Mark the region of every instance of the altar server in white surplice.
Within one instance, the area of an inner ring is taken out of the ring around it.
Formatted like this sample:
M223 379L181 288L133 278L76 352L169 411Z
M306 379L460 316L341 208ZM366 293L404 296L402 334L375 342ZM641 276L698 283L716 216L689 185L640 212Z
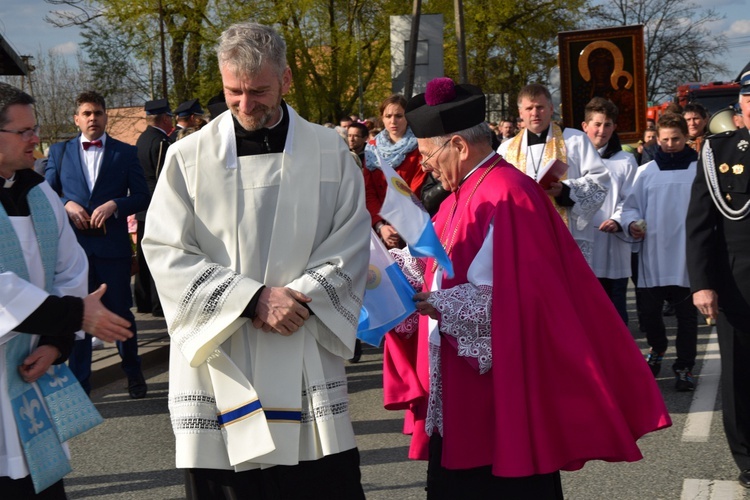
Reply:
M171 146L148 212L143 248L163 305L171 339L169 408L176 439L177 468L186 468L187 498L223 498L226 491L229 498L365 498L360 483L359 459L349 414L344 361L352 357L368 265L369 216L365 208L362 177L344 143L334 131L305 121L281 99L292 83L283 39L270 28L249 22L232 26L220 37L217 53L228 110L197 132Z
M54 372L51 367L65 362L71 351L76 332L83 328L105 341L125 340L131 336L128 322L105 309L99 299L106 289L102 288L86 297L88 285L88 262L84 251L78 244L58 196L38 173L34 172L34 150L39 142L32 97L12 86L0 82L0 490L2 498L43 499L66 499L62 477L70 471L67 446L51 427L60 429L57 408L71 409L71 391L77 383L72 377L55 379L59 387L65 386L65 395L55 394L56 407L49 407L47 385L41 387L43 378ZM64 420L78 426L82 420L75 412L62 416ZM80 386L80 393L92 408Z
M530 84L521 89L518 95L518 110L526 128L509 141L503 142L497 151L507 161L538 182L544 176L539 174L551 160L560 160L568 165L568 171L556 182L552 182L546 192L551 197L556 209L563 218L587 261L591 266L595 232L599 229L591 222L603 204L610 187L609 173L596 149L586 135L577 129L562 128L552 121L554 109L550 92L544 85Z
M604 202L592 221L595 228L592 258L590 262L592 269L612 301L624 322L628 323L626 301L627 283L631 273L631 256L633 240L622 227L621 222L622 206L633 185L637 164L633 155L622 150L621 142L616 132L619 111L616 105L609 100L601 97L594 97L586 106L584 110L585 120L582 125L583 130L596 148L609 172L610 178L610 189Z

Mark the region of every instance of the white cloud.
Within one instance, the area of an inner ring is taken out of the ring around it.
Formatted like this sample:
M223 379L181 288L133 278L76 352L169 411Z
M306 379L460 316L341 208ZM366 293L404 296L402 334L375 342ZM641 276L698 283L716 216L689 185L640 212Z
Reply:
M54 46L50 50L51 52L56 54L63 55L73 55L77 53L78 49L78 43L71 41Z
M731 24L728 31L726 33L727 36L743 36L750 35L750 20L746 19L740 19L742 20L737 20L732 23Z

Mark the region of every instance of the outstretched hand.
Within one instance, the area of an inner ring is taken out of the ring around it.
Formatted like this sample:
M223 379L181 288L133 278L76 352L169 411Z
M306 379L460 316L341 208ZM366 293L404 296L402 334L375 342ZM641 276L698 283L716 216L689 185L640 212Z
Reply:
M93 292L83 299L84 305L83 323L82 327L84 331L104 341L112 342L115 341L125 341L133 336L132 332L128 329L131 325L130 322L107 309L101 302L101 298L106 291L106 284L102 284L97 290Z

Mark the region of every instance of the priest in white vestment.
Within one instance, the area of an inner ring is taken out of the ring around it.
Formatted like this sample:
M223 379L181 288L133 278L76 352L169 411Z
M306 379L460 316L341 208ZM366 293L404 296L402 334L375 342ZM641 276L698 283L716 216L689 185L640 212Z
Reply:
M177 467L186 469L187 498L225 498L224 494L247 498L364 498L360 482L359 459L349 414L344 361L352 356L368 265L369 217L365 208L362 177L344 143L334 131L307 122L281 99L292 83L283 39L270 28L250 22L232 26L222 34L217 51L228 110L197 132L171 146L148 212L143 248L163 305L171 337L169 409L176 438Z
M519 114L526 128L512 139L501 144L497 151L507 161L538 182L542 179L544 166L556 159L568 164L568 170L558 182L552 182L546 192L553 200L556 208L565 221L586 259L591 266L596 227L591 221L604 202L609 189L610 179L609 174L596 149L585 134L576 129L568 128L563 129L551 121L554 110L549 90L541 84L529 84L519 92L518 99Z
M68 217L58 197L42 177L33 170L34 150L40 141L31 96L9 85L0 82L0 490L2 498L25 498L66 499L61 473L46 478L48 486L39 489L39 477L53 467L48 446L40 446L38 438L46 432L45 422L39 415L50 411L44 398L32 399L22 409L14 406L13 393L21 392L25 398L29 390L39 392L37 381L54 364L64 363L71 351L76 332L83 328L105 341L125 340L131 336L128 322L105 309L99 300L106 286L86 297L88 285L88 261L68 222ZM52 444L62 461L67 462L67 445L58 441ZM33 431L22 431L16 421L16 409L25 422L33 424ZM36 435L33 446L22 435ZM62 470L70 470L66 462Z

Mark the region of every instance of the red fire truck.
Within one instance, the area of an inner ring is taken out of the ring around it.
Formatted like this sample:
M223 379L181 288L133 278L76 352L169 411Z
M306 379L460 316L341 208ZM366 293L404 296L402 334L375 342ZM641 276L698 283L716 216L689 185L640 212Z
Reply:
M729 106L733 105L737 102L740 85L735 81L730 82L688 83L678 86L674 101L683 106L689 102L698 102L704 106L708 111L710 115ZM670 103L663 103L663 104L647 108L647 118L652 119L656 121Z

